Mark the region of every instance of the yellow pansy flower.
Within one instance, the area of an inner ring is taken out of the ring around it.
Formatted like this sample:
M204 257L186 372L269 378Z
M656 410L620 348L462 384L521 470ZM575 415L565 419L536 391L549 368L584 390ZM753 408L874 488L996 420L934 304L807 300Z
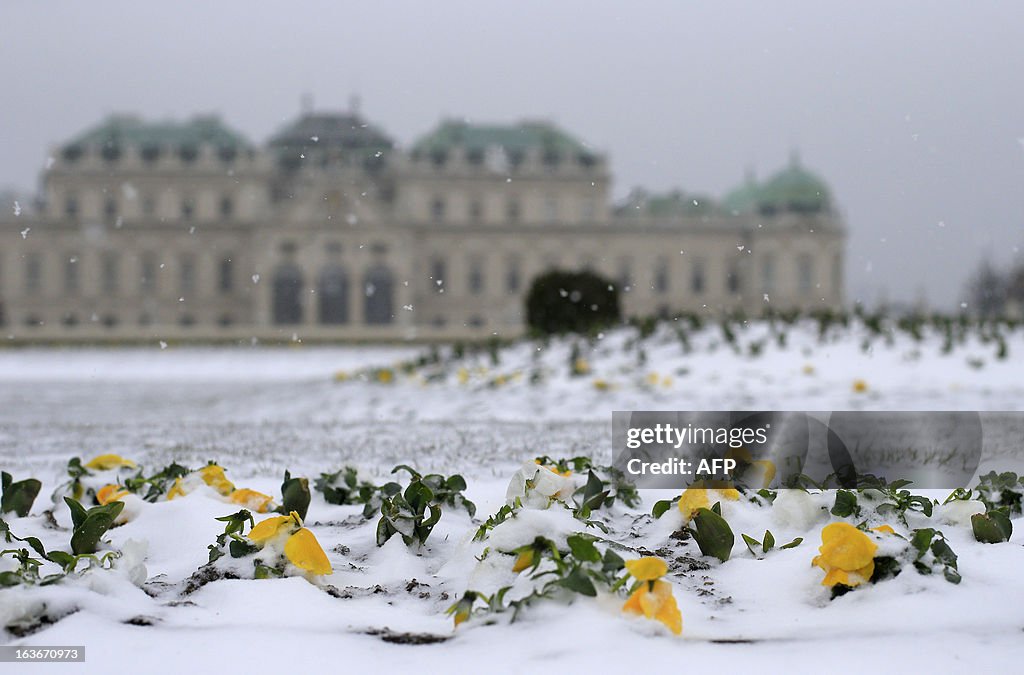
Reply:
M394 372L390 369L380 369L377 373L377 381L383 384L388 384L392 382L394 378Z
M534 553L533 549L528 549L519 554L512 568L513 572L518 573L532 566L534 561Z
M612 387L611 383L604 379L599 378L592 381L592 383L594 388L599 391L609 391Z
M895 534L894 530L889 524L884 524L870 529L876 532L888 534Z
M589 362L584 358L580 357L575 360L573 364L573 373L577 375L585 375L591 373L591 368Z
M657 579L665 575L668 570L668 565L664 560L658 557L649 556L641 558L625 561L625 566L630 575L640 581L649 581Z
M822 584L829 587L840 584L852 587L868 582L874 571L874 555L879 546L867 535L849 523L837 522L826 525L821 534L823 543L819 550L820 554L812 560L812 564L827 572Z
M709 508L712 498L724 499L732 502L739 498L739 492L735 488L727 487L705 487L705 482L699 481L684 491L679 500L678 507L683 516L685 522L689 521L697 510L701 508Z
M257 513L266 513L269 509L273 499L270 496L251 489L244 488L242 489L237 489L230 493L229 500Z
M133 468L137 466L134 461L123 458L115 454L103 454L94 458L85 464L85 468L100 471L104 471L121 467L126 467Z
M853 392L858 393L865 393L868 389L868 385L865 380L861 379L855 379L852 385Z
M562 477L568 477L572 475L572 470L568 469L563 471L558 469L557 465L549 465L544 463L539 459L535 459L534 462L543 468L553 473Z
M297 567L316 575L322 575L331 574L333 570L325 553L313 533L305 528L301 528L290 536L285 545L284 552L287 559Z
M281 534L290 532L293 527L301 526L301 522L294 511L290 516L276 516L268 518L255 525L248 535L248 538L256 544L263 544Z
M453 616L454 627L456 628L462 623L468 620L472 613L473 606L479 594L473 591L467 590L459 600L453 604L446 610L446 614Z
M184 497L187 493L184 487L181 477L177 477L167 493L167 500L169 501L174 499L177 497Z
M470 371L464 367L460 367L457 372L457 380L460 385L464 385L469 382L470 376Z
M209 464L198 471L200 476L206 484L212 487L224 496L230 495L235 489L233 483L226 478L224 469L218 465L214 464Z
M333 378L335 382L344 382L348 380L350 376L347 372L343 370L335 371Z
M99 490L96 494L96 500L101 505L105 505L111 502L119 500L130 493L128 490L124 489L120 486L113 484L108 484Z
M649 619L657 620L667 627L673 634L680 635L682 628L682 616L672 592L671 584L663 580L644 581L638 589L632 593L623 606L621 611L632 614L642 615Z
M297 567L313 574L320 575L330 574L333 570L325 553L313 533L302 525L302 521L297 512L293 511L287 516L276 516L268 518L255 525L248 535L249 539L258 545L264 546L273 540L287 536L284 546L285 557Z
M809 364L804 364L802 371L805 375L813 375L815 371L814 365Z

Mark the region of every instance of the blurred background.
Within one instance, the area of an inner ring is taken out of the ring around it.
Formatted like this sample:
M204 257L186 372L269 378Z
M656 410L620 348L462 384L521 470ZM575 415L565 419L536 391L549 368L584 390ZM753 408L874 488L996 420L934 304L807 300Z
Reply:
M0 68L5 86L0 142L2 312L8 334L27 339L72 339L76 336L441 338L517 334L524 326L523 303L532 279L551 268L588 269L616 283L627 315L880 306L988 313L1015 312L1024 294L1021 260L1024 162L1023 94L1014 85L1024 60L1018 37L1024 9L1008 3L648 3L641 8L609 3L290 3L100 3L6 4L0 11Z

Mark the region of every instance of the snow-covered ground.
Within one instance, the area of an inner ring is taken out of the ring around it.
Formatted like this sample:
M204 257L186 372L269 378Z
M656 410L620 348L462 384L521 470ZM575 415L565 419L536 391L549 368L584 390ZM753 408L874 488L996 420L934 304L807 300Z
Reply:
M864 328L837 329L821 340L812 324L788 328L784 346L765 324L755 324L729 341L716 326L687 332L685 344L670 326L641 341L633 329L612 332L591 344L564 339L543 347L531 342L450 359L402 367L429 350L381 347L181 348L0 351L0 465L18 479L33 475L45 483L30 517L4 517L15 534L38 536L47 548L67 548L70 518L64 504L54 508L55 525L43 514L70 458L116 453L153 469L174 461L195 468L215 459L235 484L279 496L282 472L310 477L352 465L367 479L381 484L398 463L465 477L478 514L448 508L422 550L409 549L397 535L380 548L375 545L376 518L363 520L360 506L332 506L315 490L305 523L322 545L335 572L314 584L300 577L266 580L218 579L188 593L187 580L207 561L208 547L225 525L213 519L238 509L205 485L180 499L143 504L129 522L108 532L108 548L127 551L115 568L51 586L0 590L0 618L40 612L57 620L21 638L5 632L0 642L24 645L87 645L85 666L36 666L39 670L77 668L79 672L107 672L119 662L141 672L353 670L444 672L521 672L533 669L756 668L766 672L870 669L986 672L1024 663L1023 519L1009 543L991 545L975 542L970 526L940 507L932 519L911 515L908 524L891 523L901 535L924 526L940 528L959 557L960 585L905 569L899 577L862 588L831 601L811 560L817 553L833 496L827 492L801 508L723 500L723 513L737 535L730 561L703 557L692 539L673 538L684 518L675 508L658 520L649 516L654 501L674 495L641 490L642 504L601 511L609 535L588 527L561 507L520 516L497 527L487 541L472 541L478 525L504 504L509 479L526 459L587 455L608 463L612 410L1022 410L1024 398L1024 333L1006 335L1007 353L1000 359L995 344L972 337L946 351L939 336L870 338ZM619 544L624 558L654 553L666 559L685 627L677 638L656 622L622 614L623 596L536 603L510 624L508 614L473 619L455 630L445 611L468 587L488 593L505 583L522 585L505 550L540 535L555 539L584 530ZM803 536L803 544L755 559L739 535L760 536L768 528L780 544ZM141 588L130 581L134 559L148 572ZM146 542L145 558L130 542Z

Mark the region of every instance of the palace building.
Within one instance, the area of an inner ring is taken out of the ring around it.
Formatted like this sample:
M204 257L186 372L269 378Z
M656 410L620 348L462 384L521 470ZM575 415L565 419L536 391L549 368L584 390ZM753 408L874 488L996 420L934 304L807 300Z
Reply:
M683 311L707 312L837 308L842 305L845 228L827 185L795 160L761 183L750 177L720 200L682 192L655 195L636 189L623 203L611 204L609 159L551 123L530 121L506 125L445 121L405 149L356 112L322 113L309 111L261 145L254 144L213 115L182 122L148 122L133 116L113 116L53 149L33 207L0 213L0 333L15 341L240 339L373 340L512 337L524 331L524 299L533 278L548 269L592 269L617 283L627 316L668 315Z

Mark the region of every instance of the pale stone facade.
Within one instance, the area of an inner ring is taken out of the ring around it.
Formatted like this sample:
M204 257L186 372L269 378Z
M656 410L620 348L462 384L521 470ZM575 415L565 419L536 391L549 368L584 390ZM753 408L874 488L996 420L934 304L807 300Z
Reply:
M825 185L795 162L760 185L750 180L720 202L692 195L636 193L613 209L606 158L545 122L493 127L446 121L405 151L355 114L309 114L279 132L265 147L256 147L212 117L183 123L150 124L131 117L115 117L53 150L34 213L0 215L0 330L9 340L354 339L437 339L519 335L524 330L524 299L532 279L547 269L593 269L618 283L626 316L703 312L838 308L841 304L845 229Z

